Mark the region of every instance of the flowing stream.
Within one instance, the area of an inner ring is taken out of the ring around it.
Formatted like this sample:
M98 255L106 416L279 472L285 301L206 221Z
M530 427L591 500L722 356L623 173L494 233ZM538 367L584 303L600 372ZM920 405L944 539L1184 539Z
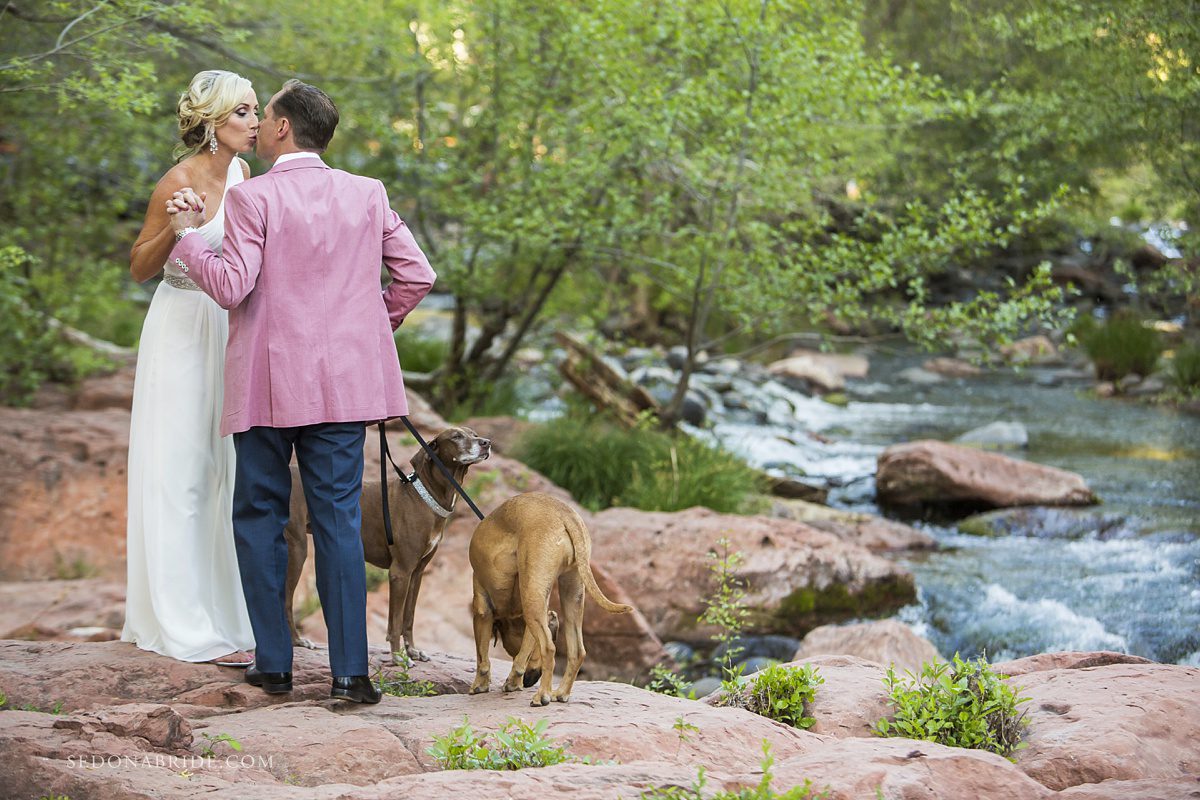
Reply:
M1200 664L1200 419L1161 407L1090 396L1090 383L1061 377L1070 371L1035 368L917 387L903 382L897 373L922 362L926 356L908 353L872 354L870 377L848 385L849 404L842 408L769 384L759 389L778 396L778 409L752 420L720 408L710 411L711 435L753 463L775 469L798 469L833 486L830 505L875 512L873 476L877 455L889 444L923 438L950 440L967 431L997 421L1020 422L1028 431L1029 447L1012 455L1079 473L1105 502L1096 511L1080 513L1082 532L1047 536L1043 530L1020 530L1006 537L979 537L960 534L955 526L915 523L937 538L941 549L903 558L916 577L920 601L899 616L933 641L943 654L986 655L996 661L1045 651L1106 649L1131 653L1164 662ZM808 432L820 433L826 442L815 441Z

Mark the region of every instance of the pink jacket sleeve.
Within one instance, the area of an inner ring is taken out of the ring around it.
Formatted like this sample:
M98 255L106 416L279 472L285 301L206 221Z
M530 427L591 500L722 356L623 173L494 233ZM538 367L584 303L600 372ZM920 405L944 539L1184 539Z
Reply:
M171 257L180 257L189 268L188 276L223 308L230 309L239 305L255 286L262 267L265 224L259 212L244 195L232 187L225 195L223 256L215 253L199 235L187 235L175 247Z
M391 283L382 291L392 329L396 330L407 315L431 291L436 275L408 227L390 207L385 189L380 182L380 194L384 209L383 246L382 251L383 262L391 278Z

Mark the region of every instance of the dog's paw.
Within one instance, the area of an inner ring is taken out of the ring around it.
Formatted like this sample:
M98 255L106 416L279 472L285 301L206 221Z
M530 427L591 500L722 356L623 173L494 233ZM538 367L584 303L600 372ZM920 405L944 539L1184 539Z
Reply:
M549 696L539 692L534 697L530 704L533 707L543 707L549 705L550 701Z
M409 658L414 661L418 661L427 662L431 660L429 655L423 651L413 647L406 648L406 652Z
M552 693L552 698L555 702L568 703L570 694L564 694L560 691L556 691Z
M475 682L470 688L468 693L471 695L485 693L489 692L490 688L489 682Z
M315 649L316 645L309 639L302 637L298 637L293 640L293 646L308 649Z

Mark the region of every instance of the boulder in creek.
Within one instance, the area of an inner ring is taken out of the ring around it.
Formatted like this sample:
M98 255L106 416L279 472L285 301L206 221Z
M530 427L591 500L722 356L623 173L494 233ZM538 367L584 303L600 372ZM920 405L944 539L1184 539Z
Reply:
M965 360L947 357L938 357L925 361L921 367L926 371L950 378L965 378L976 377L983 374L983 369Z
M898 381L919 386L927 386L942 383L946 380L943 375L929 371L920 367L909 367L897 373L895 377Z
M868 360L864 356L830 354L801 350L784 359L772 363L766 368L769 374L785 382L793 383L799 382L819 393L835 392L844 389L847 378L865 378L869 368Z
M1007 456L934 440L920 440L888 447L878 458L876 477L877 498L881 505L914 509L930 508L951 512L1030 505L1078 506L1095 504L1099 501L1080 475L1052 467L1018 460Z
M989 536L1021 536L1056 539L1076 539L1094 537L1100 540L1123 539L1139 535L1140 531L1125 515L1083 509L1028 506L995 510L974 515L957 523L959 531L970 535Z
M1028 446L1028 432L1024 425L1018 422L996 421L971 430L954 439L954 443L977 447L990 450L1022 449Z
M821 655L843 655L857 657L886 667L894 665L898 674L908 671L918 675L924 664L944 659L931 642L913 631L910 627L894 619L839 626L832 625L822 626L809 632L801 642L793 657L797 661Z
M604 566L628 593L660 638L694 642L708 640L718 629L697 622L716 586L712 568L716 557L725 555L718 540L728 539L728 554L739 553L744 557L734 576L746 586L746 604L752 609L749 632L800 636L818 624L857 617L887 614L916 598L912 575L906 569L859 546L803 523L769 517L726 515L699 507L676 513L648 512L625 508L611 508L592 516L593 561Z
M1000 353L1007 362L1014 364L1034 364L1041 365L1062 363L1057 347L1051 339L1044 335L1035 335L1011 343L1000 348Z

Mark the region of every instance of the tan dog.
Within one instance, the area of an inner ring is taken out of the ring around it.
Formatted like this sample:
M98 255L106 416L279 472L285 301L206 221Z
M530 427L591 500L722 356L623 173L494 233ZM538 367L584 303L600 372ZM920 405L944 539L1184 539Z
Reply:
M415 660L426 661L430 658L415 646L413 638L414 614L424 572L436 553L448 520L434 511L414 486L391 473L388 480L388 496L394 543L388 547L384 524L379 480L364 480L360 503L362 511L361 534L366 562L389 571L389 606L388 639L394 663L401 663L400 652ZM299 470L293 466L289 521L285 529L289 555L286 594L286 610L294 645L312 647L298 634L293 615L293 597L302 572L311 534ZM490 454L491 441L464 427L452 427L442 432L429 445L461 485L470 465L486 460ZM410 460L415 475L443 510L453 511L458 494L422 448Z
M566 703L586 653L582 635L585 590L604 610L618 614L632 611L632 606L612 603L598 588L590 566L591 540L583 520L570 506L544 493L532 492L513 497L489 514L475 529L468 552L474 573L472 606L478 670L470 694L486 692L490 689L489 643L498 637L514 661L503 691L519 690L528 670L541 668L541 680L531 706L546 706L551 699ZM551 691L555 653L555 620L547 605L554 583L558 582L567 652L566 670L557 691Z

